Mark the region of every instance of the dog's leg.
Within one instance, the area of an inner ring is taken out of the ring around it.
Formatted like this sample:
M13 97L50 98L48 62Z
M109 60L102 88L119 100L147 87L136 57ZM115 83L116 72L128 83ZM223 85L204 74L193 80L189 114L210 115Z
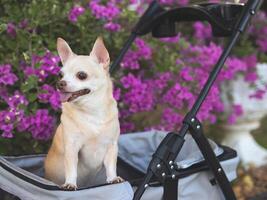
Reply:
M118 147L117 143L113 144L110 144L107 149L107 152L104 159L104 165L106 170L107 182L110 183L119 183L125 181L120 177L118 177L116 171L117 157L118 151Z
M65 177L65 182L62 186L63 189L70 190L76 190L77 188L77 170L78 160L79 146L80 146L75 139L68 136L69 137L64 137L64 157Z

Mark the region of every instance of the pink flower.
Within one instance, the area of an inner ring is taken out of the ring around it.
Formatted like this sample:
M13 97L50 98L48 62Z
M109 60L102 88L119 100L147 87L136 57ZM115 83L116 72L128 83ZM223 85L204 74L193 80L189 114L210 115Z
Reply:
M121 28L120 24L115 23L111 22L109 22L105 24L104 27L105 29L111 31L112 32L116 32L120 30Z
M9 22L7 25L7 33L11 38L15 38L17 34L16 29L16 27L14 23Z
M18 79L18 77L12 72L11 65L9 64L2 64L4 65L0 65L0 84L7 85L13 85Z
M1 126L0 124L0 128L3 132L1 136L4 138L12 138L14 137L12 131L13 133L13 125L11 124L2 124Z
M61 108L60 96L58 92L51 86L47 84L46 84L41 87L41 88L43 91L43 92L38 94L38 98L41 102L46 103L50 103L50 104L54 110L57 110Z
M77 22L79 16L80 16L85 12L85 8L81 7L83 6L76 6L78 5L75 6L70 10L69 15L68 17L71 22Z
M188 67L186 67L180 70L180 74L181 78L185 80L186 81L192 81L193 79L193 78L190 74L190 68Z
M260 89L258 90L253 94L249 96L251 97L249 98L262 99L263 99L265 94L266 94L266 91L261 89Z
M250 72L248 73L247 73L245 77L245 81L252 83L254 83L258 78L258 76L256 72Z
M212 36L212 30L210 25L209 24L205 24L202 22L195 22L193 26L195 31L195 32L194 36L198 39L202 40L205 39L210 39Z
M152 56L152 50L150 46L143 40L138 38L135 41L136 50L129 50L127 54L125 56L121 64L122 67L134 70L136 70L140 68L140 66L139 62L142 60L150 60Z
M233 107L232 113L228 118L228 122L229 124L233 124L237 122L236 121L238 118L239 117L244 113L243 109L241 105L233 105L232 109Z
M119 15L121 11L120 10L113 2L109 2L105 5L101 5L99 0L91 0L89 4L89 7L91 11L93 16L94 16L98 19L103 19L111 21Z

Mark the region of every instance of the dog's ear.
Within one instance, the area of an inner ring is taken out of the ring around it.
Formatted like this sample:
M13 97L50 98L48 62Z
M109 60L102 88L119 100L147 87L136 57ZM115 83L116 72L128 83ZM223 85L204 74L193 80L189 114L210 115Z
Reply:
M90 56L91 56L96 59L99 64L103 64L104 69L107 70L109 69L110 59L109 54L105 46L102 38L100 37L98 37L96 41L90 54Z
M74 55L74 54L68 44L64 39L60 38L58 38L57 41L57 50L59 55L61 59L62 64L64 65L68 59Z

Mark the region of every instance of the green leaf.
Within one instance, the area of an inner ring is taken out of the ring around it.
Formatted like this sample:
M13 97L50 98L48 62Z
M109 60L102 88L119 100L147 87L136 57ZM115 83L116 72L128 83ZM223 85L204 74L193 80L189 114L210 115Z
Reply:
M30 103L31 103L37 100L37 94L33 93L29 93L29 95L27 95L27 98Z
M7 25L5 24L0 24L0 33L4 32L7 28Z
M22 84L21 89L23 93L29 92L31 89L37 88L38 84L38 77L34 76L30 76L24 84Z

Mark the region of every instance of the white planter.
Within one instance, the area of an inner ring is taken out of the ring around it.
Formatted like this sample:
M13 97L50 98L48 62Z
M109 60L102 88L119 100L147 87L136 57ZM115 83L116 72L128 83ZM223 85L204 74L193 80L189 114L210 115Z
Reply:
M257 166L261 166L267 164L267 150L259 145L255 140L251 134L250 135L251 131L257 129L260 125L260 120L257 120L253 121L247 121L243 123L238 123L234 125L225 125L224 128L227 133L227 134L224 139L223 144L231 147L235 149L237 152L243 166L247 167L251 165Z
M232 106L236 104L242 106L244 111L244 115L238 119L234 125L227 124L223 126L226 131L226 135L223 144L227 145L237 150L237 152L240 157L241 163L246 167L250 165L260 166L266 164L267 164L267 150L259 145L255 140L251 134L251 130L252 131L259 128L261 119L267 114L267 95L265 94L264 98L260 100L256 99L251 99L249 96L255 92L255 88L251 88L243 79L241 76L234 80L228 83L223 86L223 93L222 98L226 108L226 112L230 113ZM260 80L255 84L258 89L266 87L264 86L267 82L267 64L258 64L257 69ZM230 93L231 97L228 97Z

